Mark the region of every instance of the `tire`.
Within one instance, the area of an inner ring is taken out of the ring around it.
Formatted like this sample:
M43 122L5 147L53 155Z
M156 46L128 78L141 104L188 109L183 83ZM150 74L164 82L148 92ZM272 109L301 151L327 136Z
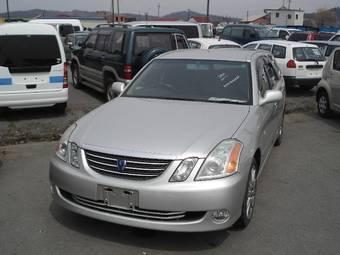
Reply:
M113 94L112 95L111 87L114 81L115 80L111 77L109 77L105 79L105 100L108 102L112 100L116 97L118 96Z
M324 91L320 91L322 92L318 93L317 101L317 105L319 116L323 118L327 118L331 117L332 113L330 108L330 104L328 94Z
M58 103L60 104L56 104L54 107L56 112L60 114L64 114L65 112L67 107L67 103Z
M258 166L255 159L253 159L253 160L248 178L247 185L243 202L242 207L242 211L241 215L235 224L236 227L243 229L247 227L250 222L252 218L255 204L255 200L257 183L257 178Z
M281 145L283 136L284 124L284 116L282 119L282 122L279 128L279 132L278 130L279 133L277 138L274 144L275 147L276 145L276 147Z
M82 87L80 79L80 76L79 67L77 63L73 63L75 64L72 64L72 69L71 67L72 75L72 83L74 88L79 89Z

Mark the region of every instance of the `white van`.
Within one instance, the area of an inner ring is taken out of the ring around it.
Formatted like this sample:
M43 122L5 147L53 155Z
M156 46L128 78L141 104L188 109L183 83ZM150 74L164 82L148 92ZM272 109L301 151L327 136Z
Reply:
M65 36L68 34L70 34L76 32L80 32L84 31L84 29L80 21L81 20L75 19L34 19L29 21L30 23L47 24L54 26L56 28L60 35L64 37ZM67 25L71 25L73 27L72 32L70 29Z
M130 22L124 23L124 24L132 26L147 26L156 27L175 28L181 30L184 32L187 38L202 38L203 36L202 30L200 25L197 23L188 22L180 21L133 21L135 22Z
M52 26L43 24L21 23L8 24L0 25L0 108L9 108L13 109L22 108L29 108L54 106L60 112L64 112L67 104L68 98L67 65L62 42L56 31Z

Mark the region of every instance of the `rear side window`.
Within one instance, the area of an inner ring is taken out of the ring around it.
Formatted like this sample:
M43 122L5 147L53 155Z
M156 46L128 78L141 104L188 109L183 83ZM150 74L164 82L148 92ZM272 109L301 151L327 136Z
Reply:
M325 56L328 57L331 55L335 48L339 47L340 46L330 45L329 45L326 50L325 52Z
M282 59L286 58L286 47L282 46L274 45L272 49L272 53L275 58L284 58Z
M95 34L91 34L88 38L88 40L86 42L86 47L89 48L94 48L95 46L96 41L97 37L97 35Z
M134 48L134 55L140 55L145 51L154 48L161 48L167 50L171 50L173 49L172 40L172 34L160 33L137 33L135 37Z
M222 35L229 36L230 36L231 32L231 27L225 27L222 33Z
M225 44L227 45L213 45L209 46L208 50L209 49L214 49L229 48L240 48L240 46L236 45L229 45Z
M122 31L115 31L112 40L112 47L111 52L114 53L121 52L123 51L122 47L123 48L124 37L125 33Z
M243 37L243 28L234 27L233 29L232 27L231 33L231 37L238 38Z
M98 38L96 44L96 50L100 51L104 51L105 49L105 45L107 37L107 35L98 35Z
M30 69L38 71L42 68L48 68L44 71L48 71L51 66L59 64L62 62L61 55L59 47L56 36L52 35L11 35L7 36L0 36L0 65L10 68L10 72L25 72Z
M264 50L270 52L272 47L271 45L265 44L260 44L258 48L260 50Z

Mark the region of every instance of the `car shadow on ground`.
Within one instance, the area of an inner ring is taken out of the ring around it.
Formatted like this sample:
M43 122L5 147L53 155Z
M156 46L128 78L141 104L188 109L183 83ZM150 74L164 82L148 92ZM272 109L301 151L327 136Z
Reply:
M49 118L62 117L66 115L70 110L71 109L66 109L66 113L58 113L55 109L54 107L44 107L42 108L18 109L5 109L3 113L0 116L0 120L10 121L31 120L36 120Z
M52 202L49 209L56 221L65 227L81 233L87 235L115 243L119 243L125 245L131 245L146 250L151 249L167 251L198 251L214 249L222 244L227 239L230 234L229 230L201 233L189 233L167 232L139 229L115 224L97 220L73 213L60 207L54 202Z
M311 97L315 96L315 87L312 89L307 91L299 88L300 87L287 87L286 89L286 93L288 97Z

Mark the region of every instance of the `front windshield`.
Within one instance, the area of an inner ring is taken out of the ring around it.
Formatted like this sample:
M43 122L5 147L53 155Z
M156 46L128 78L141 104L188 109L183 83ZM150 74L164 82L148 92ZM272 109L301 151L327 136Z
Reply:
M272 30L265 28L257 28L256 30L258 33L260 38L273 38L278 37L278 35L277 31Z
M127 89L123 96L132 97L161 99L172 100L199 101L221 103L244 104L248 105L252 103L250 64L245 62L218 61L214 60L165 60L159 59L152 62Z

